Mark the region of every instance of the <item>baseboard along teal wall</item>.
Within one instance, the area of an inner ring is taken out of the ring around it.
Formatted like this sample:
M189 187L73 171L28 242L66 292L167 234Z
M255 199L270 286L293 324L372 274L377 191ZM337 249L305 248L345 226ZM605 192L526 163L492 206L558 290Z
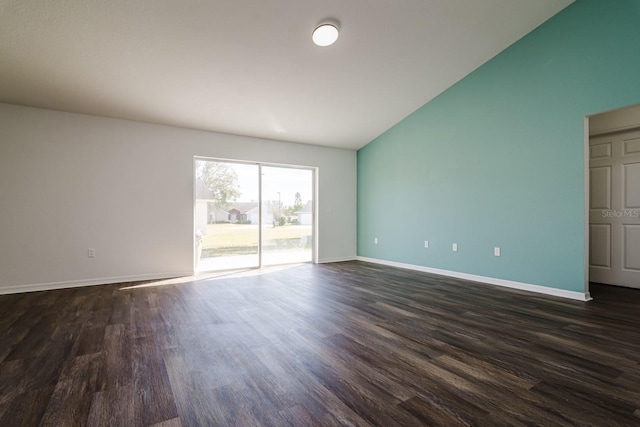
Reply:
M640 102L640 0L578 0L542 25L360 150L358 154L358 255L367 257L581 292L585 291L585 237L584 118L588 115ZM501 247L501 257L494 257L493 247ZM452 252L452 243L458 243L459 252ZM424 240L429 240L429 249L424 248Z

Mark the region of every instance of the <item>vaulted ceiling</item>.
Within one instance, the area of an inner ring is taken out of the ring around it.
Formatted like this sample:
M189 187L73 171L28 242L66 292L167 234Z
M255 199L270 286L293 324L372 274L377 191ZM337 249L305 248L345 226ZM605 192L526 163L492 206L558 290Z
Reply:
M0 0L0 102L288 141L356 149L357 150L570 4L574 0L330 0L316 1L294 0ZM326 18L334 18L340 23L340 38L330 47L316 47L311 40L311 31Z

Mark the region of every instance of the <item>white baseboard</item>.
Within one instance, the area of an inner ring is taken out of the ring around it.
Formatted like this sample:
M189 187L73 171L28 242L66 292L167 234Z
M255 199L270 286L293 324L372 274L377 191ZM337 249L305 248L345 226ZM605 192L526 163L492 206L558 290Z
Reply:
M327 263L351 261L356 260L429 273L499 286L566 298L582 301L588 301L592 299L588 292L583 293L512 281L428 267L366 257L358 256L353 257L322 259L317 263ZM0 295L79 287L149 280L169 279L179 277L191 276L195 272L180 272L101 278L71 281L5 286L0 286Z
M318 262L319 264L328 263L340 262L353 261L357 259L356 255L351 257L337 258L329 258L319 259Z
M55 282L32 284L17 285L11 286L0 286L0 295L9 294L31 292L70 288L99 285L150 280L166 279L179 277L190 276L195 273L191 271L189 272L179 272L156 274L139 275L91 279L59 282Z
M475 275L440 269L421 266L358 256L356 260L372 263L435 274L499 286L560 297L583 301L588 301L592 300L588 292L583 293L558 289L549 287L501 279Z

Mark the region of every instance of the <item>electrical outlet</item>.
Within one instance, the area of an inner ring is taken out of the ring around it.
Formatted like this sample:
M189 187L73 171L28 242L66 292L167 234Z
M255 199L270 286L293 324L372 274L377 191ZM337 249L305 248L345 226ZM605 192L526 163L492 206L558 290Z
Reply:
M452 250L453 252L457 252L458 250L458 245L457 243L453 243L452 246Z
M378 243L378 239L376 236L374 239L374 244L377 245Z
M87 254L88 258L94 258L95 256L95 250L94 248L90 248L87 250Z
M426 240L424 242L424 248L429 248L429 242L430 241Z
M499 257L501 256L501 251L500 247L494 247L494 256Z

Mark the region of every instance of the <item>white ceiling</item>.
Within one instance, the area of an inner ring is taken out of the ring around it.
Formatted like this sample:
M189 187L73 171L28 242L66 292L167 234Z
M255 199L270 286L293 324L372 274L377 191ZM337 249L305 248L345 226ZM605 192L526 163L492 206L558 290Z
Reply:
M0 0L0 102L297 142L359 149L421 106L568 5L574 0L225 0ZM340 38L332 47L319 48L311 43L311 32L317 24L329 17L339 20L341 28Z

